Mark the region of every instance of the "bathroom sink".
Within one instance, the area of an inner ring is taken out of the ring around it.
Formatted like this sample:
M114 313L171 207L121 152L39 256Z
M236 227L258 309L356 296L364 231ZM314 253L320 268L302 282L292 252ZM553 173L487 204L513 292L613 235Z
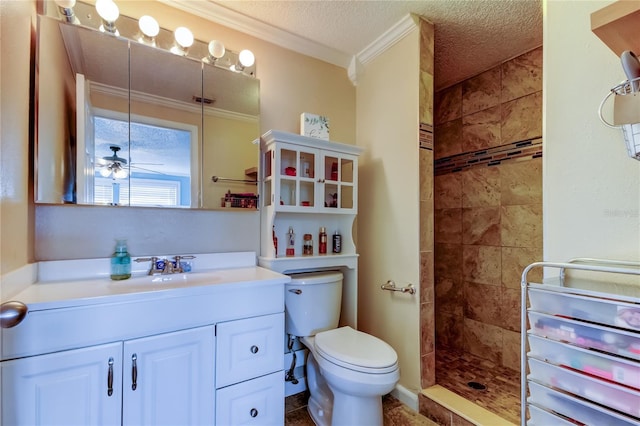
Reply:
M188 273L181 273L162 275L153 275L135 276L127 280L111 281L112 286L125 287L137 290L148 290L165 289L206 285L210 284L214 284L220 281L220 277L216 274L209 272L205 272L195 273L192 272Z

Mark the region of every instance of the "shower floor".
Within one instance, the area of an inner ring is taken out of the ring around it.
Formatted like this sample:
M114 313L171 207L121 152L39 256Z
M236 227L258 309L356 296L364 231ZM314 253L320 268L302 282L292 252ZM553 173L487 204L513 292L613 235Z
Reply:
M520 375L519 371L500 366L492 362L468 353L464 353L438 348L436 352L436 383L449 390L515 424L520 424ZM468 382L476 382L487 387L483 390L478 390L469 386Z

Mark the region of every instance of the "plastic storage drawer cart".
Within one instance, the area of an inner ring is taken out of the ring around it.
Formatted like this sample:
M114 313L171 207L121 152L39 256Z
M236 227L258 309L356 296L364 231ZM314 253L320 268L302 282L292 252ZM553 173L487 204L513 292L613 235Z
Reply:
M640 426L640 263L594 259L575 259L566 263L539 262L529 265L522 274L522 356L521 425L545 426L549 425ZM526 277L532 268L560 271L557 277L545 278L544 283L530 283Z

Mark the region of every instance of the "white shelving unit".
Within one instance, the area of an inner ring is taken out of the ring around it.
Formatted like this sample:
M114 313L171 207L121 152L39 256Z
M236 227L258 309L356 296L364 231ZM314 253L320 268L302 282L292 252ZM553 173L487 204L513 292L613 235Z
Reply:
M640 263L592 259L575 259L567 263L540 262L529 265L522 274L522 334L521 425L527 425L640 425ZM544 284L528 282L527 275L532 268L553 268L559 270L558 279L546 279ZM635 276L639 278L631 283L620 279L621 275Z
M358 166L358 157L362 151L360 147L303 136L271 129L260 139L260 171L261 251L258 261L259 265L281 273L289 273L324 270L339 270L344 274L341 325L357 326L357 253L353 238L353 224L357 214ZM295 234L294 256L286 256L286 234L291 226ZM314 242L313 255L303 255L303 234L311 234ZM320 227L325 227L328 239L326 254L318 254ZM332 253L332 235L337 231L341 236L341 252L337 254ZM273 234L278 240L274 246Z

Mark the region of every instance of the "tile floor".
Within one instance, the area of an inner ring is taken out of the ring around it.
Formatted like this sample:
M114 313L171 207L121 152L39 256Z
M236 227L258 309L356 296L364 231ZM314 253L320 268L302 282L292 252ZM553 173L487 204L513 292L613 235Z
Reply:
M436 365L436 383L453 392L513 423L520 424L520 372L497 365L492 362L467 353L460 353L437 348ZM486 386L485 390L477 390L470 387L468 383L474 381Z
M419 414L408 407L392 396L388 395L383 397L384 426L438 426L436 423ZM315 426L309 415L306 408L306 402L308 397L306 391L298 394L285 398L285 426Z

